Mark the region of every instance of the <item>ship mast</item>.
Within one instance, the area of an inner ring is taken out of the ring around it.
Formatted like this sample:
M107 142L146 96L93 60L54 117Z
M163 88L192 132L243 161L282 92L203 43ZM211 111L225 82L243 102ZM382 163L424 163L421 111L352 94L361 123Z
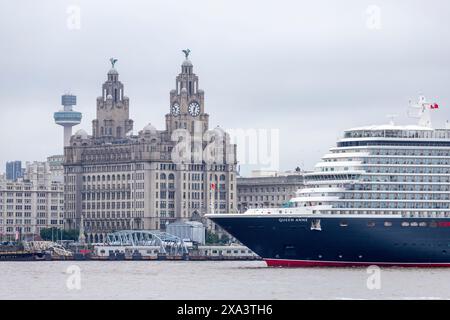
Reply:
M419 95L418 101L414 104L410 99L409 103L408 116L412 118L416 118L420 120L418 120L418 125L420 126L427 127L431 128L432 126L431 120L430 107L432 104L426 101L426 99L423 95Z

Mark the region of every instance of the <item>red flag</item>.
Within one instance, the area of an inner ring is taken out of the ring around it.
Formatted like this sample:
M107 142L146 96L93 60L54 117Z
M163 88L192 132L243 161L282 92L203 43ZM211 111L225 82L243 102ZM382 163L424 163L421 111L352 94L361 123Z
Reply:
M431 109L438 109L439 107L437 103L433 103L432 105L431 103Z
M213 183L212 182L211 187L214 191L216 188L216 187L215 183Z

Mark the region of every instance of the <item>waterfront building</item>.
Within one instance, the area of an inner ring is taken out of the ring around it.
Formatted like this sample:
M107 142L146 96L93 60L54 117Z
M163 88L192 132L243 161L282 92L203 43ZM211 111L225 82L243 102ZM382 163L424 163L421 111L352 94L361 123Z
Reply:
M285 206L295 195L298 190L304 187L304 171L270 172L253 171L249 177L237 177L238 209L241 213L251 208L262 208L267 207L272 208Z
M20 161L12 161L6 163L6 179L11 180L15 180L22 177L23 175L22 162Z
M201 245L205 245L206 237L206 233L205 226L201 222L195 221L176 221L171 223L167 226L166 231L170 234L179 237L185 241L189 241Z
M53 181L57 181L63 183L64 179L64 166L63 168L64 160L64 155L52 155L54 156L50 156L47 158L47 162L49 166L49 170L51 174L51 180Z
M52 176L54 176L47 162L30 162L26 164L24 177L13 180L7 180L4 176L0 176L0 239L5 240L15 240L18 236L22 239L28 239L40 234L41 229L52 227L62 228L64 224L64 188L62 183L57 181L53 181Z
M229 135L220 127L209 130L209 117L205 109L204 91L199 88L199 77L193 73L193 65L188 58L189 50L184 50L186 58L182 64L180 74L176 77L175 88L169 95L169 112L165 115L166 129L158 130L149 123L136 135L132 133L134 123L129 114L129 98L125 95L124 86L115 67L116 59L111 59L112 66L102 87L101 96L97 98L97 114L92 123L92 135L88 135L84 130L79 130L71 137L70 146L65 148L65 228L78 228L82 217L88 242L102 242L108 232L127 229L164 230L166 225L176 220L195 220L204 222L203 215L209 212L231 212L236 210L236 146L229 143ZM207 227L215 229L213 225Z

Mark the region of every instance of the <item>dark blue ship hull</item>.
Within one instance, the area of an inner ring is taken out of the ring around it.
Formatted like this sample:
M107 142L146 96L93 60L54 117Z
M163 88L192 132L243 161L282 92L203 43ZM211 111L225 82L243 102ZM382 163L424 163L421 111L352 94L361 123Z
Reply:
M288 267L305 266L363 266L372 265L395 266L437 267L450 267L450 218L417 218L355 217L328 216L319 218L279 215L252 216L243 214L237 215L223 215L208 215L208 218L222 227L229 233L265 260L269 266L284 266Z

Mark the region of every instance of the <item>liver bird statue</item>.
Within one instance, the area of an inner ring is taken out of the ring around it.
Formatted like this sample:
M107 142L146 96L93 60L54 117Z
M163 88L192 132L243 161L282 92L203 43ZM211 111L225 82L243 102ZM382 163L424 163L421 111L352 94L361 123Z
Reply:
M111 63L113 69L115 64L118 60L119 59L112 58L110 58L110 61Z
M181 51L185 54L185 58L188 59L188 57L191 51L189 50L191 49L186 49Z

